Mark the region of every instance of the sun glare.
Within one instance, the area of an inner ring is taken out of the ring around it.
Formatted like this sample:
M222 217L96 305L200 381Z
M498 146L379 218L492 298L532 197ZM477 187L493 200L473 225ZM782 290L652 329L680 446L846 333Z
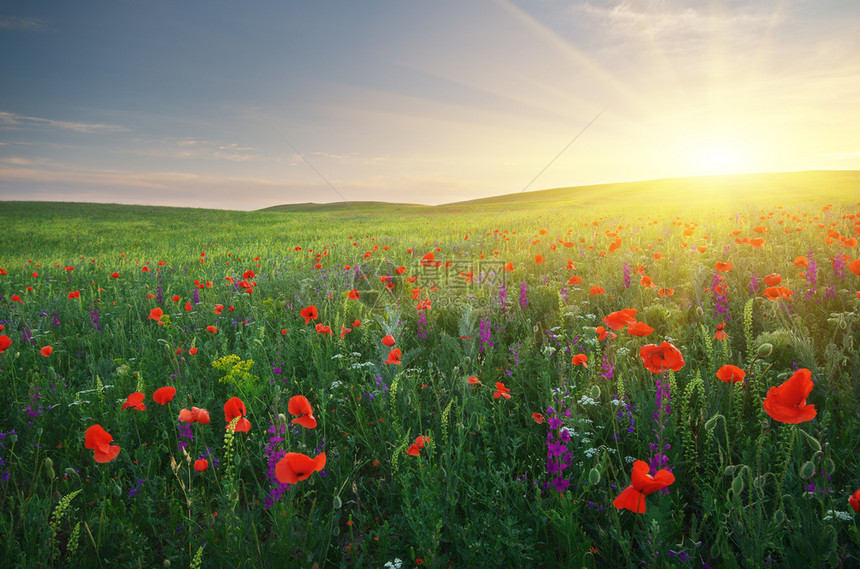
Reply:
M741 173L748 171L753 161L750 145L738 139L713 137L685 141L681 155L686 164L687 168L693 170L692 174L701 175Z

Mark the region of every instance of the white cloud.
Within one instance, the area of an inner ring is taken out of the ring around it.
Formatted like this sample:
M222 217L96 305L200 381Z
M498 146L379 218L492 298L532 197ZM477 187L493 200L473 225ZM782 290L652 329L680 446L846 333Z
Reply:
M4 128L12 130L19 130L39 126L46 125L50 127L74 131L80 133L88 134L93 133L106 133L127 132L129 129L120 125L101 123L89 123L57 120L21 115L14 113L4 112L0 112L0 128Z
M44 24L40 19L26 17L4 16L0 16L0 30L12 30L35 31L39 32L47 30Z

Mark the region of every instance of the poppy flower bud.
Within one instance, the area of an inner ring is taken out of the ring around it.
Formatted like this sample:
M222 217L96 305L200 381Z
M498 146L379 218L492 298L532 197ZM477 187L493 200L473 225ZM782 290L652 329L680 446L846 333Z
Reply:
M706 431L710 432L711 431L716 427L716 424L718 419L724 417L720 414L716 414L718 415L715 415L705 423L704 427L705 427Z
M785 520L785 514L783 510L779 509L774 513L773 520L775 525L781 525Z
M47 481L50 482L56 477L55 472L53 468L53 461L49 458L45 458L43 461L44 470L44 474Z
M812 450L817 452L821 450L821 446L819 441L811 435L804 430L800 430L806 441Z
M342 506L342 501L340 497L339 496L335 496L333 500L333 505L334 509L340 509Z
M122 492L122 490L119 484L115 484L112 490L113 493L115 497L117 497L121 496Z
M464 365L468 366L469 365L471 364L471 358L468 356L467 355L464 359Z
M285 414L281 413L279 414L278 415L278 420L280 424L286 424L287 420Z
M744 483L742 475L739 475L733 479L732 484L732 491L734 496L738 496L743 492L744 488Z
M171 567L171 563L169 559L165 559L163 563L163 567L164 567L167 569L168 569Z
M823 471L826 476L831 476L835 470L835 464L833 460L828 457L824 462L824 467Z
M597 485L600 481L601 477L600 473L596 468L592 468L589 472L589 483L592 485Z
M766 479L765 476L759 476L754 479L753 484L756 488L760 490L763 489L766 483Z
M697 307L696 312L697 317L700 318L703 316L703 310L701 307Z
M600 398L601 393L601 389L598 385L594 385L591 390L591 395L592 399L596 399Z
M802 466L800 470L800 476L805 479L811 477L815 472L815 465L810 461L806 461Z
M757 355L762 358L770 356L772 352L773 348L772 344L768 343L764 343L757 349Z
M734 473L735 467L734 465L729 465L724 468L724 475L726 476L730 476Z

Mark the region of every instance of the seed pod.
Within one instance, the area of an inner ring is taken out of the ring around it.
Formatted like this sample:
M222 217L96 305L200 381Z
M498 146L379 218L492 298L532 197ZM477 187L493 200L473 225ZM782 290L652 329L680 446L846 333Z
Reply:
M597 468L592 468L589 473L589 483L592 485L597 485L600 481L601 475Z

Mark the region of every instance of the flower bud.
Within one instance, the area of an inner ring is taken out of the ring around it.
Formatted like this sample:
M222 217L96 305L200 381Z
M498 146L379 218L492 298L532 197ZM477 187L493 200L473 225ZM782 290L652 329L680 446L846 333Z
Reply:
M601 477L600 473L596 468L592 468L589 473L589 483L592 485L597 485L600 481Z
M744 488L744 483L742 475L739 475L733 479L732 484L732 491L735 496L739 495L743 492Z
M591 390L591 395L592 399L599 399L601 394L601 390L599 386L598 385L594 385Z
M800 477L804 479L809 478L815 473L815 465L810 461L806 461L802 466L800 470Z
M763 343L758 347L757 354L758 356L763 358L771 355L773 348L772 344L768 343Z

